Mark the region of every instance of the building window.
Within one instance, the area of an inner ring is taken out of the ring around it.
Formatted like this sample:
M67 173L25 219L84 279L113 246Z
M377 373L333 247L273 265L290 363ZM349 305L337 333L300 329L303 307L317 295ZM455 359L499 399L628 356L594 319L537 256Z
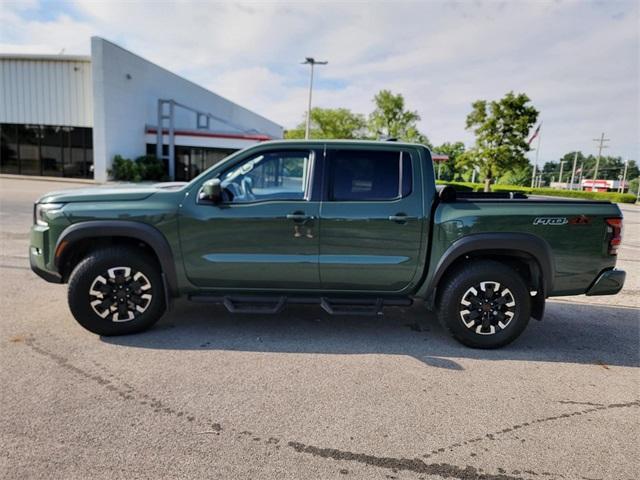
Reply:
M69 153L64 166L67 176L76 177L85 177L87 168L85 157L85 139L84 132L79 129L73 129L69 131L69 145L68 149Z
M188 181L195 177L207 169L216 164L237 150L199 147L179 146L175 146L174 154L175 164L175 181ZM152 144L147 144L147 155L156 155L156 145ZM167 145L163 146L163 154L167 156ZM166 170L168 173L168 165L165 165Z
M35 125L21 124L0 124L1 139L0 158L0 172L27 175L60 176L82 178L93 178L93 168L92 129L81 127Z
M0 146L0 173L19 174L18 148L17 125L12 124L0 124L0 137L1 141Z
M43 134L40 148L42 167L42 172L44 176L63 176L63 137L60 132L60 127L45 126L42 131Z
M40 130L38 126L30 125L18 125L18 138L19 146L18 150L20 163L20 173L26 175L41 175L40 164L40 152L39 148L40 140Z

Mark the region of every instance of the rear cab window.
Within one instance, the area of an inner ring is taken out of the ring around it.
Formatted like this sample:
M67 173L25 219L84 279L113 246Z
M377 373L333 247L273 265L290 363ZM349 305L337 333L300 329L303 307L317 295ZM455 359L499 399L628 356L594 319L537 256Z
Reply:
M331 152L328 168L328 201L388 201L400 199L410 195L412 187L412 173L411 156L409 152L400 150L380 150L336 149Z

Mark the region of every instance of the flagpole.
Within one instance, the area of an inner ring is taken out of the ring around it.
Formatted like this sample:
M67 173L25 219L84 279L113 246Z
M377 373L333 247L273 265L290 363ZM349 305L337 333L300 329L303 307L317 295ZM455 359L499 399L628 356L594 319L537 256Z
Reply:
M532 180L531 184L531 188L534 188L535 184L535 177L538 164L540 146L541 138L541 131L542 121L539 126L539 129L537 137L538 137L536 152L535 161L533 168Z

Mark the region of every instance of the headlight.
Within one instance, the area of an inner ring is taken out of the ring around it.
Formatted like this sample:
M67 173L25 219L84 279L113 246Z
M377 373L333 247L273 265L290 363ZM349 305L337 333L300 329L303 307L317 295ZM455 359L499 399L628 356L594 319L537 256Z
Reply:
M48 224L46 216L47 213L51 213L61 209L65 204L51 203L45 203L41 204L35 204L34 211L34 223L43 226L47 226Z

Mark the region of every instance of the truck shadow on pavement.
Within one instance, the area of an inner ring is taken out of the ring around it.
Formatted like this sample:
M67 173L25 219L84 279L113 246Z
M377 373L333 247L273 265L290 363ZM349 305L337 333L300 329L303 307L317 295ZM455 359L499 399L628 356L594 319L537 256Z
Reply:
M462 346L449 336L435 320L426 322L424 330L419 330L416 323L426 315L422 305L405 308L387 309L384 319L351 316L333 317L324 314L318 307L290 306L278 315L252 315L230 314L223 307L190 304L186 302L179 302L152 330L140 334L118 337L101 337L105 343L136 348L186 350L217 350L306 354L377 354L410 356L432 367L453 370L465 370L456 359L507 360L593 364L606 369L610 366L639 367L640 309L564 302L548 302L545 318L542 322L531 320L523 335L512 344L498 350L476 350Z

